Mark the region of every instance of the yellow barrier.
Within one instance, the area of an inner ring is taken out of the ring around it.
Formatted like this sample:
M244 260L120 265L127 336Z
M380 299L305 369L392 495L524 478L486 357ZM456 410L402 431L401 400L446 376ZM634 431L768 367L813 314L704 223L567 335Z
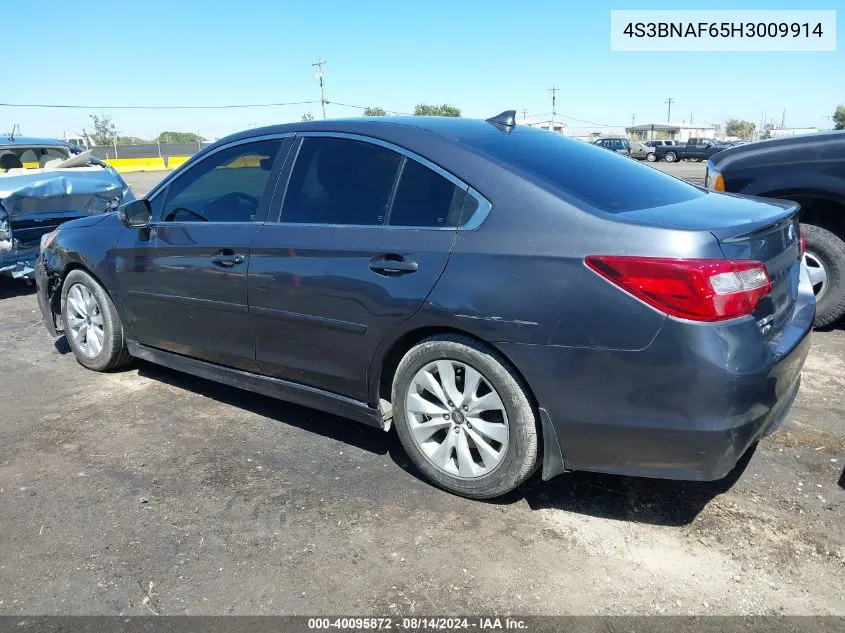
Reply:
M191 158L188 156L171 156L167 158L167 169L174 170L180 167Z
M104 161L119 172L132 172L149 171L166 170L167 168L163 159L159 157L153 158L140 158L108 159Z
M41 166L40 165L38 161L33 161L35 162L23 162L22 164L24 168L29 169L37 169Z

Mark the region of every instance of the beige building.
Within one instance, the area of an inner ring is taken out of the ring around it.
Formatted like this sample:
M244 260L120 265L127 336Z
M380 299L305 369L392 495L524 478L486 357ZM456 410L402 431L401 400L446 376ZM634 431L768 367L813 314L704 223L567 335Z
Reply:
M715 138L716 129L714 125L707 124L667 123L648 123L624 128L627 135L636 137L642 141L653 140L659 138L668 138L684 144L691 138Z

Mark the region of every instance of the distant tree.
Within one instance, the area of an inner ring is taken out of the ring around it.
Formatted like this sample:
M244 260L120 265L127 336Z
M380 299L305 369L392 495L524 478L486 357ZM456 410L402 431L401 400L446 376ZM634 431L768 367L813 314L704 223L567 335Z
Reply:
M743 120L732 119L727 121L725 128L727 136L733 136L745 139L749 139L753 137L756 129L756 124L752 122Z
M314 119L313 115L309 112L307 112L302 115L301 120L304 122L313 121Z
M363 112L363 116L386 116L387 112L382 108L378 106L369 107L365 108Z
M845 129L845 105L838 105L833 115L834 129L839 130Z
M197 143L204 140L200 135L190 132L183 132L165 131L160 133L156 140L160 143Z
M461 110L458 108L449 104L435 105L419 104L415 107L414 114L420 116L438 116L461 117Z
M92 124L92 130L83 129L82 135L88 137L98 146L113 144L118 135L118 131L112 121L110 116L104 115L91 114L90 117Z
M123 145L144 144L149 142L145 140L138 137L130 136L117 136L116 141L117 145Z

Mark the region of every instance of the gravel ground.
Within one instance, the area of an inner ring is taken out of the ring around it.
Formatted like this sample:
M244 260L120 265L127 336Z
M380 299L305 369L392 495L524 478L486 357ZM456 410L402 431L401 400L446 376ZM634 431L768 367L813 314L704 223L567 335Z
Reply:
M0 279L0 614L429 614L433 613L594 614L845 614L845 327L816 333L792 418L723 483L695 484L574 473L545 483L535 478L507 498L493 503L464 500L433 488L410 466L393 434L141 363L119 373L97 374L78 366L63 339L54 342L42 326L31 287ZM128 179L142 193L162 174L134 174Z

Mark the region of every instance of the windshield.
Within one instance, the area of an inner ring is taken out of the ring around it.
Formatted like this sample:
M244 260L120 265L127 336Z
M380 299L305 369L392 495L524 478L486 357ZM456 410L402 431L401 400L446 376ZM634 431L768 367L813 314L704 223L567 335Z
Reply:
M623 156L558 134L529 130L518 130L508 134L487 135L467 140L469 146L493 159L531 175L570 196L606 213L617 213L684 202L706 194L691 185Z

